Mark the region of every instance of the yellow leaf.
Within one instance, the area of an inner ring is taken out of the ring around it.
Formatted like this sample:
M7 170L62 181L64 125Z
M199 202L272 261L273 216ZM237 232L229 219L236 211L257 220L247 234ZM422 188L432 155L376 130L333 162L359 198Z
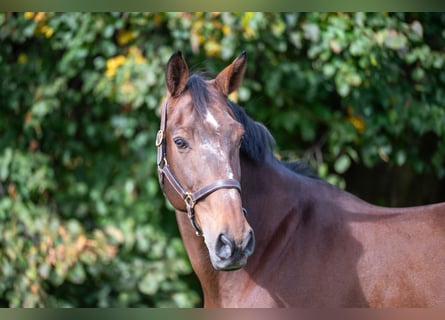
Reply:
M129 48L128 55L131 56L133 58L135 63L137 64L141 64L145 62L145 59L141 51L138 47L134 46L132 46Z
M350 116L349 115L348 120L355 128L359 133L363 133L366 127L364 122L362 118L363 117L355 116Z
M118 31L117 40L118 44L122 46L127 44L135 38L136 38L138 34L137 32L123 29L122 29Z
M34 12L24 12L24 18L28 20L33 19L35 14Z
M19 54L19 55L17 60L19 64L25 64L28 60L28 58L26 54L23 53Z
M208 56L215 56L220 54L221 50L221 45L215 41L211 41L213 40L206 42L204 48Z
M224 35L229 35L231 33L231 29L228 25L224 25L222 28L222 31Z
M53 35L54 31L51 27L44 25L46 26L42 26L41 31L45 36L46 38L50 38Z
M39 12L35 14L34 19L36 22L40 22L44 20L46 15L46 13L44 12Z
M113 77L116 73L118 68L125 63L126 59L126 57L122 55L121 55L114 57L107 60L106 65L106 71L105 75L109 78Z
M353 114L353 108L350 106L347 107L348 119L347 117L348 122L350 122L359 133L363 133L365 130L366 126L362 117Z

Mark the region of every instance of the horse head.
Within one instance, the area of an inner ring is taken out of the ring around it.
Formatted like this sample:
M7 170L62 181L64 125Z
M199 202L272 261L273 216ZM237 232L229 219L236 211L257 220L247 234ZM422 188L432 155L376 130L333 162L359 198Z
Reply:
M187 65L179 51L168 60L165 77L167 90L166 101L162 108L161 127L157 135L159 179L165 195L177 211L187 213L197 234L203 236L213 267L218 270L233 270L243 267L254 250L254 236L253 231L246 219L242 205L240 180L241 175L239 151L244 132L243 126L237 121L228 105L228 95L239 87L246 67L246 56L244 52L213 79L206 79L197 75L190 76Z

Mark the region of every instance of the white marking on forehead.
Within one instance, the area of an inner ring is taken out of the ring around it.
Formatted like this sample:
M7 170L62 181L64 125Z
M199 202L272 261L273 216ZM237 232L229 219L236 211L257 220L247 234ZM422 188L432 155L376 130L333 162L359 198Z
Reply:
M228 163L227 158L220 148L219 148L215 145L211 143L207 142L202 144L202 148L203 148L208 152L216 156L217 160L221 162L227 162L225 166L225 170L226 178L230 179L234 179L234 174L229 162Z
M220 161L224 160L224 154L219 147L215 145L210 142L204 142L202 145L203 148L211 153L217 157Z
M212 113L207 109L206 116L205 114L205 119L214 129L218 129L219 127L219 125L216 120Z

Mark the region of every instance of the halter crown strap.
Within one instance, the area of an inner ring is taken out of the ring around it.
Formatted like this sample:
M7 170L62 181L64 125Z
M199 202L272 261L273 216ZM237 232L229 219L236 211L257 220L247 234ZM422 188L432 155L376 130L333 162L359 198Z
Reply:
M173 173L166 159L166 151L165 130L167 119L167 101L161 111L161 121L159 130L156 137L157 156L158 176L160 185L166 197L172 203L165 191L165 183L169 184L179 197L183 199L184 203L184 207L175 207L176 210L182 211L186 211L191 222L198 236L203 236L202 231L196 221L194 211L194 207L197 202L212 193L220 189L236 189L241 193L241 186L238 180L232 179L219 179L210 184L200 188L197 191L191 192L186 191Z

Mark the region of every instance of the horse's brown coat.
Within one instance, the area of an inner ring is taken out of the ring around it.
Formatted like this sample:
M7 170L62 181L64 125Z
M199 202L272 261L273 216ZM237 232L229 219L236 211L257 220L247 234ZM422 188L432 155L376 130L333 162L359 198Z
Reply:
M249 224L254 231L256 241L255 250L244 267L238 270L229 272L215 270L210 262L208 243L195 236L186 215L180 211L176 213L179 227L189 258L202 286L205 307L312 307L335 306L362 307L412 307L445 306L445 203L411 208L387 208L371 205L348 193L322 181L294 173L271 156L261 163L253 161L243 154L239 155L230 148L225 148L238 158L230 164L234 170L240 170L242 190L241 200L248 213L247 223L240 212L237 200L230 204L222 202L224 190L218 191L218 195L212 195L196 206L196 213L202 228L208 232L205 236L211 238L218 228L231 230L241 238ZM184 92L172 100L171 104L182 105L183 113L176 108L178 121L189 121L194 113L186 87ZM226 125L228 118L226 112L214 112L221 129L219 133L207 129L208 139L215 141L220 137L228 137L223 130L231 130L233 123ZM231 77L227 69L217 77L219 83L235 83L223 77ZM208 81L209 90L221 99L224 95L216 92L220 86ZM198 116L194 116L194 130L204 130ZM189 172L181 176L194 180L201 172ZM170 122L168 126L173 130L177 124ZM175 163L176 170L185 166ZM233 143L232 139L226 139L223 143ZM212 223L206 214L215 217ZM219 212L209 214L209 208ZM175 72L175 79L181 79L180 75ZM225 85L234 91L233 85ZM233 196L226 201L232 202Z

